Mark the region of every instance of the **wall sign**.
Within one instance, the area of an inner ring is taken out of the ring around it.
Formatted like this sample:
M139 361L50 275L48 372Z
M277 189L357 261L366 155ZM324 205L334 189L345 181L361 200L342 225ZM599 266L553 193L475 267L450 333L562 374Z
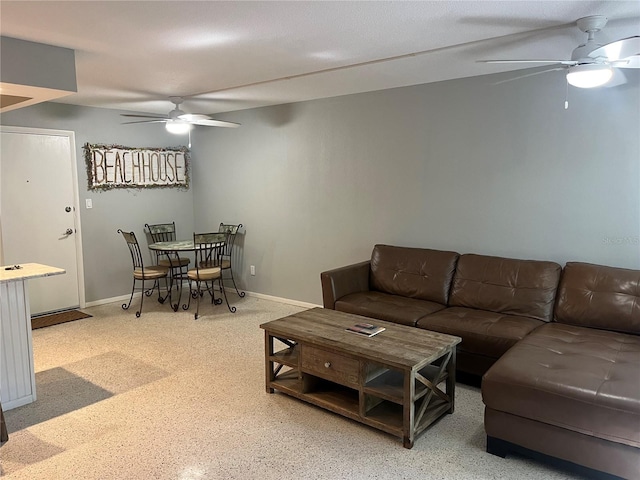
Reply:
M84 147L89 190L103 190L115 188L152 188L171 187L189 189L189 150L185 147L145 148L134 148L116 145L91 144L87 143Z

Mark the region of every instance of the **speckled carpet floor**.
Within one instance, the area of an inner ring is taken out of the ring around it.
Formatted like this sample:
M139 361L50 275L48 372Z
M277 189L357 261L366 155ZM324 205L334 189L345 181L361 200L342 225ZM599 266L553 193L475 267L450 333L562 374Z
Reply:
M416 440L413 450L403 449L401 440L282 394L268 395L264 387L264 336L259 324L294 313L303 308L248 296L242 299L230 296L239 313L231 315L225 306L201 306L201 318L195 322L192 312L171 312L167 306L147 301L141 318L137 319L133 310L123 311L118 303L84 309L93 317L33 331L38 401L6 412L10 441L0 448L0 476L9 479L168 479L190 480L211 479L492 479L577 479L581 477L520 457L499 458L486 453L483 425L483 406L478 388L457 384L455 413L444 417Z

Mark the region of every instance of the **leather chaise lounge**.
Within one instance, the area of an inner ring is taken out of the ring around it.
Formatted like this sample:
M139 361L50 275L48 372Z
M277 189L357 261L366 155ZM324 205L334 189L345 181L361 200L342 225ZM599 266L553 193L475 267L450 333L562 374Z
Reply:
M555 462L584 473L605 478L640 479L640 271L572 262L563 268L555 262L513 259L426 249L375 245L371 260L321 273L324 307L459 336L457 369L461 372L481 376L488 452L501 456L513 451Z
M565 267L559 289L554 322L539 327L508 351L484 376L482 386L488 451L501 456L520 447L625 478L640 479L640 272L569 262Z

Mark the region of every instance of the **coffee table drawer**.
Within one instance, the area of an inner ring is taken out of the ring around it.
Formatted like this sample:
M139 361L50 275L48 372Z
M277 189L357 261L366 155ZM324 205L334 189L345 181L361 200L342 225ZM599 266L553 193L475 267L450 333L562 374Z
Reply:
M311 346L303 345L301 352L301 366L304 371L315 374L320 377L340 384L358 386L359 364L358 360Z

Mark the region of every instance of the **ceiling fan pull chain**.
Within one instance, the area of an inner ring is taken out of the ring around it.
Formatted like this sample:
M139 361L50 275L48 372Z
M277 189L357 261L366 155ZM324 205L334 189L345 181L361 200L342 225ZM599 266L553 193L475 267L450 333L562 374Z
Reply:
M189 138L188 143L188 147L190 150L191 146L191 129L189 129L188 134Z
M569 83L567 79L566 81L565 100L564 105L564 109L567 110L569 106L568 98L569 88Z

